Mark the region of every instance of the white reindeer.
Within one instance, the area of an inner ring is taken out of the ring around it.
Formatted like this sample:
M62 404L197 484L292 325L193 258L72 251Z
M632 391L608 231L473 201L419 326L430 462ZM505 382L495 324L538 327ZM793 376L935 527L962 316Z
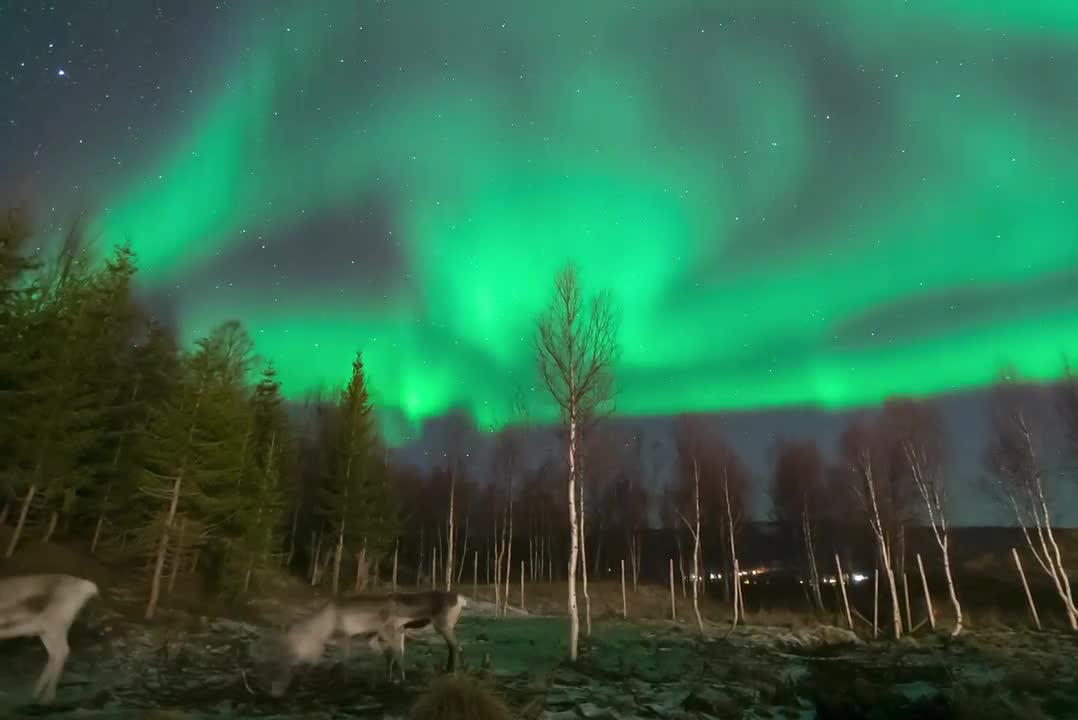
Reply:
M63 574L44 574L11 577L0 579L0 639L36 636L40 638L48 654L48 660L34 688L34 697L49 704L55 699L57 684L69 654L68 630L88 600L100 594L97 585L89 580Z

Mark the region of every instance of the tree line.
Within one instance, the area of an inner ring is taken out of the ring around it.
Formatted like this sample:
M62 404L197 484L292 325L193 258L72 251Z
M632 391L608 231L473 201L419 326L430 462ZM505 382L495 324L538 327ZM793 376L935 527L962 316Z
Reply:
M72 226L54 258L32 250L30 230L18 211L9 211L0 224L0 525L11 526L3 551L7 558L28 541L49 542L58 534L87 543L92 553L127 562L142 562L149 589L145 615L152 618L163 594L171 593L179 577L194 573L211 580L223 594L250 593L271 570L300 567L308 557L321 570L329 567L333 591L341 588L346 576L364 583L370 558L383 553L397 535L397 516L384 449L376 433L361 356L357 352L348 384L331 397L312 399L313 416L300 425L290 419L273 364L258 357L251 337L238 321L223 322L183 350L170 328L141 311L132 292L138 261L129 245L117 246L104 261L96 260L81 224Z

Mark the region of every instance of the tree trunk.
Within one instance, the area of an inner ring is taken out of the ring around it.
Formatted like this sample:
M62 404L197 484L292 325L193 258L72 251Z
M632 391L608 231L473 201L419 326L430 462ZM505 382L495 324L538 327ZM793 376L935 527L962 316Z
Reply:
M580 506L579 511L580 566L582 583L582 589L585 605L585 636L591 638L591 611L590 598L588 590L588 580L585 535L585 512L583 475L580 480L579 491Z
M298 510L294 510L292 514L292 521L290 531L289 548L285 563L285 568L291 568L296 548L296 537L298 517Z
M943 542L942 550L944 574L947 585L950 598L955 615L956 621L955 627L952 632L952 636L957 636L962 632L963 626L963 618L962 609L956 591L955 583L952 574L948 548L948 542L946 537Z
M339 527L333 563L334 563L331 588L333 596L337 596L339 592L339 584L341 573L341 565L343 556L345 524L343 518Z
M398 564L399 546L400 542L398 537L395 547L393 559L392 574L392 591L395 593L398 589Z
M495 612L496 617L500 616L502 612L501 589L501 575L505 550L504 537L504 532L505 522L503 517L501 524L502 532L501 540L497 536L497 526L495 531L496 537L496 548L494 554L494 590Z
M508 614L510 591L510 581L512 566L513 524L512 497L510 496L507 515L506 556L506 560L504 580L504 593L503 597L504 607L504 615Z
M457 571L456 584L459 586L462 582L462 577L466 561L466 555L468 547L470 516L470 511L466 514L462 537L460 558L457 564Z
M311 540L313 548L313 552L310 559L309 576L311 586L316 585L318 577L318 570L321 552L321 548L323 540L323 534L319 533L316 540L315 534L312 530L312 536Z
M356 569L355 592L358 593L365 590L369 581L369 570L367 566L367 555L366 544L364 543L356 557Z
M671 620L676 622L677 618L675 584L673 558L669 558L669 585L671 608Z
M679 575L681 581L682 597L686 598L688 593L687 588L689 578L684 565L684 555L681 540L680 532L675 527L675 536Z
M98 516L90 547L90 553L94 555L98 545L107 511L109 501L111 493L111 481L106 485L106 490Z
M31 483L24 497L17 522L5 553L5 557L9 558L13 555L25 526L26 519L33 499L36 493L36 483Z
M527 545L528 547L529 566L530 578L534 583L535 577L535 570L537 563L537 552L535 538L534 523L532 523L531 528L528 533Z
M425 537L424 528L421 524L419 531L418 551L418 556L416 564L415 577L415 583L417 588L422 586L422 574L425 570Z
M1038 613L1023 569L1017 552L1016 548L1012 548L1012 555L1020 576L1023 587L1035 626L1038 631L1042 629Z
M1053 551L1053 557L1049 558L1050 562L1054 560L1054 566L1057 570L1058 582L1061 586L1060 593L1066 607L1069 623L1072 630L1078 630L1078 608L1075 604L1068 574L1064 566L1060 549L1054 537L1050 516L1039 480L1037 486L1040 496L1046 534Z
M879 510L871 464L867 454L862 454L861 465L861 472L868 498L866 510L869 514L869 520L870 526L875 536L880 558L887 576L892 603L892 612L893 630L895 639L900 639L902 635L902 619L895 570L887 536ZM900 526L900 538L904 537ZM900 545L904 547L904 540Z
M728 470L724 465L723 472L723 490L724 494L729 547L730 549L731 565L733 569L732 579L733 599L733 608L732 628L736 628L739 618L741 602L740 593L740 586L739 567L737 559L733 517L729 493Z
M454 565L455 524L455 481L456 477L455 468L450 468L450 492L448 516L447 542L444 565L445 565L445 588L447 592L452 590Z
M49 543L55 532L58 524L59 516L58 510L53 509L50 513L49 520L46 531L41 541L43 543Z
M694 478L694 492L693 496L694 504L693 554L693 563L694 571L691 579L692 585L692 600L694 613L700 634L704 636L704 629L700 612L698 598L698 589L700 581L700 546L701 518L699 484L699 469L695 456L693 460Z
M931 629L936 630L936 622L932 600L920 553L917 553L916 558L918 567L922 582L927 613Z
M908 584L908 580L907 575L903 573L902 576L903 596L905 605L906 623L906 630L911 633L913 632L912 613Z
M576 578L579 559L578 554L579 526L578 528L576 487L577 475L576 467L577 409L574 403L570 409L568 461L569 465L567 494L569 529L569 554L567 566L568 575L567 592L567 606L570 624L569 635L569 649L570 661L575 663L578 657L579 637L579 620L576 591ZM570 379L570 394L575 396L575 383Z
M839 555L836 553L835 557L836 569L838 577L838 583L841 590L841 595L849 628L852 630L853 626L852 616L845 584L844 575Z
M180 519L179 533L174 554L174 558L167 587L167 592L170 596L174 590L175 584L183 558L183 552L185 537L186 516Z
M153 618L160 595L160 589L163 571L169 544L169 536L176 516L182 485L183 472L174 479L169 507L158 545L151 583L150 594L145 613L145 619L149 620Z
M824 608L822 596L820 579L816 557L815 543L807 503L804 503L802 509L802 532L804 541L809 578L814 603L818 612L822 612Z
M623 618L627 618L628 614L625 571L625 563L623 558L620 562L621 589L622 603L622 614Z
M902 634L902 625L901 610L896 579L894 571L891 566L889 554L885 552L883 560L885 571L887 575L891 598L892 606L892 613L893 629L896 639L901 638Z

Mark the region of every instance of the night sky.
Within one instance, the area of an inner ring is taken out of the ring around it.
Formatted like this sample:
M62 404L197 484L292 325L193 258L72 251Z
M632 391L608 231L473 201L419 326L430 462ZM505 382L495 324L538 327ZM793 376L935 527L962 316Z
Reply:
M1005 361L1037 381L1058 376L1063 352L1078 350L1078 7L1072 0L569 1L329 0L210 2L203 0L0 0L0 191L6 204L29 203L47 231L86 209L105 245L129 237L140 257L142 290L149 304L194 338L225 318L239 317L280 372L286 394L299 399L313 385L342 383L356 349L362 348L386 433L394 441L414 440L428 420L460 407L486 428L508 420L515 388L536 386L530 325L563 261L575 258L588 289L612 289L624 313L617 411L626 416L665 416L680 412L750 412L761 432L831 432L806 407L842 411L898 393L945 394L962 448L982 442L983 422L962 419ZM530 398L537 418L550 417L538 388ZM750 447L763 448L768 438L743 433Z

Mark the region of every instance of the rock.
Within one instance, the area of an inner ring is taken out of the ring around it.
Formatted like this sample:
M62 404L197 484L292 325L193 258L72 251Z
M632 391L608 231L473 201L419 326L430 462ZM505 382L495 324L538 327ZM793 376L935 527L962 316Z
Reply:
M821 626L816 629L812 635L813 638L818 645L839 645L846 644L861 645L865 643L853 631L833 626Z
M683 708L690 711L707 713L722 716L728 715L739 710L739 703L728 693L713 687L704 687L694 691L683 701Z
M813 650L817 648L840 645L863 645L864 641L850 630L831 626L821 626L808 630L793 631L774 638L775 644L793 649Z
M577 707L580 714L587 720L619 720L620 717L607 708L599 706L593 703L585 703Z
M579 720L579 716L574 708L570 710L556 711L543 711L539 716L539 720Z

